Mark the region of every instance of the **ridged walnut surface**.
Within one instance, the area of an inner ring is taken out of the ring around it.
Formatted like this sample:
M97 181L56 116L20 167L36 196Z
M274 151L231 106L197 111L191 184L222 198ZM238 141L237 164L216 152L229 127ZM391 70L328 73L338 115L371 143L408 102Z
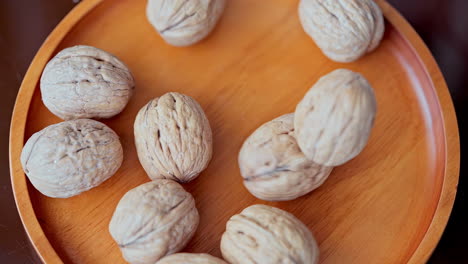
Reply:
M118 203L109 225L109 232L120 248L126 261L133 264L153 264L163 257L181 250L193 236L199 223L199 217L194 200L190 193L186 192L180 184L170 180L156 180L141 185L127 192Z
M165 178L175 180L179 182L187 182L198 176L200 172L206 168L212 156L212 132L208 121L202 108L193 98L182 94L171 92L152 100L140 110L136 118L134 125L135 142L139 159L143 167L151 179Z
M261 199L266 200L278 201L283 200L291 200L306 194L320 186L328 177L332 170L332 167L321 166L307 159L300 149L294 136L294 114L286 114L262 125L247 138L242 147L239 154L239 165L245 186L253 195Z
M341 165L358 155L366 145L373 125L377 107L373 89L365 78L360 74L344 69L338 69L320 78L306 94L296 108L294 120L294 126L296 130L296 138L301 149L310 160L325 166L336 166Z
M50 60L43 72L40 83L40 87L42 95L42 99L47 108L57 116L65 120L83 118L108 118L116 115L122 111L127 104L132 95L135 84L131 73L127 66L116 57L100 49L88 46L74 46L63 50Z
M74 196L99 185L114 174L122 164L123 152L119 138L114 131L102 123L88 119L78 119L51 125L32 135L26 143L22 151L21 160L24 171L35 188L43 194L50 197L63 198Z
M365 54L374 50L379 44L383 36L384 30L384 21L382 13L378 5L372 0L301 0L299 6L299 15L301 23L305 31L315 42L327 57L338 62L351 62L356 60Z
M221 249L223 257L231 264L249 264L258 263L281 264L285 263L310 264L318 263L319 255L319 250L316 242L312 234L304 224L290 213L270 206L262 205L252 205L243 210L240 214L235 215L231 217L227 224L225 233L222 235L221 244Z
M147 9L146 8L147 18L156 30L163 38L168 43L175 46L188 46L200 41L208 35L213 29L217 23L224 9L226 0L148 0Z

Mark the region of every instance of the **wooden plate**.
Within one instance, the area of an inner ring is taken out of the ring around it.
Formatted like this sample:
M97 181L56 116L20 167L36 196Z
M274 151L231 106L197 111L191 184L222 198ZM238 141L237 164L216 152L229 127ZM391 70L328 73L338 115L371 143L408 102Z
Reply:
M431 54L413 29L391 6L382 0L378 1L386 17L386 31L383 41L377 50L354 63L340 64L328 60L302 30L297 15L297 1L272 0L268 1L244 0L229 1L221 21L209 38L197 45L180 49L166 45L147 22L145 15L145 0L87 0L78 5L59 25L44 43L30 66L19 92L12 120L10 144L11 174L17 205L25 228L38 253L46 263L123 263L120 251L108 233L108 224L116 204L125 192L149 180L138 161L133 140L133 122L137 112L147 101L168 91L178 91L194 97L206 111L214 133L214 156L208 168L194 181L183 186L195 196L201 219L197 232L185 250L189 252L207 252L220 257L219 241L229 217L251 204L262 203L273 205L293 213L312 230L320 245L322 263L422 263L428 258L439 239L448 219L455 196L459 169L459 139L453 106L444 80ZM24 142L36 131L61 120L50 113L42 103L38 85L41 73L48 60L61 49L78 44L94 45L116 55L132 68L136 81L136 93L123 113L105 122L119 134L124 147L125 161L117 174L97 188L70 199L54 199L43 196L30 185L22 170L19 159ZM292 112L303 95L320 76L342 66L363 73L375 88L378 104L378 114L369 144L357 158L335 170L323 186L310 194L290 202L268 203L255 198L243 187L237 163L237 155L243 140L261 124L285 113Z

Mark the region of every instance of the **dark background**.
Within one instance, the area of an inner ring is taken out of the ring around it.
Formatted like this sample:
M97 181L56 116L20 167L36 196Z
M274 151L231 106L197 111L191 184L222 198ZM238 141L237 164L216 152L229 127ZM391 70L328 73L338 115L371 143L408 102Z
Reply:
M0 161L0 263L40 263L25 234L15 206L10 183L8 159L8 143L10 119L17 92L24 75L34 55L46 37L59 22L78 1L66 0L0 0ZM431 50L439 65L445 77L453 99L457 113L460 133L462 159L466 149L464 136L467 132L468 121L462 118L467 109L468 90L463 88L468 81L468 0L386 0L395 6L413 26ZM468 187L463 176L467 168L461 161L461 169L458 190L454 208L447 227L429 263L468 263L468 244L465 239L468 234L468 213L466 191Z

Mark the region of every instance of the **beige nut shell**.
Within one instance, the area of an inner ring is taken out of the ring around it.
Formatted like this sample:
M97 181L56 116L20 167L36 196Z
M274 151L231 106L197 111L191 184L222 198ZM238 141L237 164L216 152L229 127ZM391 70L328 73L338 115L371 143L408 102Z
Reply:
M44 195L57 198L67 198L81 193L99 185L113 175L120 168L123 158L123 150L117 134L111 129L102 123L88 119L78 119L51 125L32 135L25 144L21 154L21 162L25 172L33 186Z
M80 45L64 49L48 62L41 77L40 86L43 101L46 107L55 115L65 120L84 118L108 118L116 115L124 109L133 93L135 84L131 73L127 66L117 58L109 53L94 47Z
M383 36L384 30L384 21L382 13L378 5L372 0L301 0L299 6L299 17L304 30L311 37L326 56L335 61L340 62L351 62L356 60L365 54L374 50L379 44Z
M226 0L148 0L147 9L146 8L147 18L156 30L163 38L168 43L175 46L187 46L198 42L210 34L217 23L224 9Z
M186 95L171 92L152 100L140 110L136 118L134 125L135 142L139 159L143 167L151 179L165 178L175 180L179 182L187 182L198 176L198 174L206 168L212 156L212 132L207 118L200 105L192 98Z
M317 188L327 179L332 170L332 167L321 166L307 159L298 146L294 134L294 114L286 114L264 124L257 129L247 138L242 147L239 154L239 165L245 186L253 195L260 199L274 201L292 200L300 196L304 195Z
M212 256L208 254L200 253L202 254L190 253L178 253L176 254L170 255L163 258L156 263L157 264L227 264L226 262L218 258Z
M180 184L170 180L156 180L141 185L127 192L118 203L109 225L109 232L119 246L126 261L133 264L152 264L165 256L181 250L193 236L199 223L199 215L195 206L195 202L190 193L186 192Z
M322 77L306 94L296 108L294 124L296 131L296 138L301 149L310 160L325 166L336 166L341 165L358 155L366 145L370 135L377 109L375 96L372 88L368 82L361 74L343 69L338 69Z
M232 216L227 223L226 230L221 239L221 250L224 259L231 264L260 263L280 264L285 263L296 263L313 264L318 263L319 255L319 250L316 242L312 234L304 224L290 213L270 206L262 205L252 205L243 210L240 214Z

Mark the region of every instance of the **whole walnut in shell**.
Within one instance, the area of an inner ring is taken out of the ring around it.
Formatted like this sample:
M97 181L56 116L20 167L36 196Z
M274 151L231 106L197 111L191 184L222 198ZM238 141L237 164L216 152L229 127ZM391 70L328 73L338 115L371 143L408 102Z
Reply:
M174 253L182 249L194 235L199 222L199 217L194 200L190 193L186 192L180 184L170 180L156 180L141 185L127 192L118 203L109 225L109 230L111 235L121 249L123 256L129 263L138 264L154 263L163 257Z
M294 114L286 114L262 125L247 138L243 145L239 154L239 164L244 183L246 187L252 194L260 199L274 201L291 200L308 193L317 188L324 182L332 171L332 167L321 166L307 159L298 146L294 134Z
M81 193L99 185L114 174L120 168L123 158L123 150L117 134L111 129L100 122L88 119L80 119L67 121L49 126L31 136L26 143L21 154L21 162L25 172L33 186L44 195L57 198L67 198Z
M378 5L372 0L301 0L299 6L299 15L301 23L306 33L311 37L326 56L335 61L340 62L351 62L372 51L378 46L383 36L384 30L384 21L382 13Z
M151 179L165 178L175 180L179 182L187 182L198 176L198 174L206 168L212 156L212 132L207 118L200 105L192 98L186 95L171 92L152 100L139 111L134 124L135 142L139 159L143 167Z
M134 80L128 67L116 57L100 49L88 46L74 46L63 50L47 63L41 78L40 85L43 102L48 109L57 116L65 120L83 118L108 118L116 115L122 111L127 104L133 92L134 86Z
M220 259L207 254L183 253L179 253L171 255L170 255L163 258L156 263L157 264L227 264L226 262Z
M322 77L306 94L296 108L294 122L296 137L299 147L310 160L325 166L337 166L343 164L356 156L362 151L366 144L373 126L376 113L376 101L372 87L362 75L345 69L338 69Z
M319 257L319 250L316 242L312 234L304 224L291 214L280 209L264 205L253 205L243 210L240 214L232 216L227 223L226 230L221 239L221 249L223 257L231 264L250 263L268 263L272 264L293 263L313 264L318 263Z
M146 10L148 19L153 26L166 42L175 46L188 46L200 41L208 35L213 29L217 23L224 9L226 0L148 0L147 8Z

